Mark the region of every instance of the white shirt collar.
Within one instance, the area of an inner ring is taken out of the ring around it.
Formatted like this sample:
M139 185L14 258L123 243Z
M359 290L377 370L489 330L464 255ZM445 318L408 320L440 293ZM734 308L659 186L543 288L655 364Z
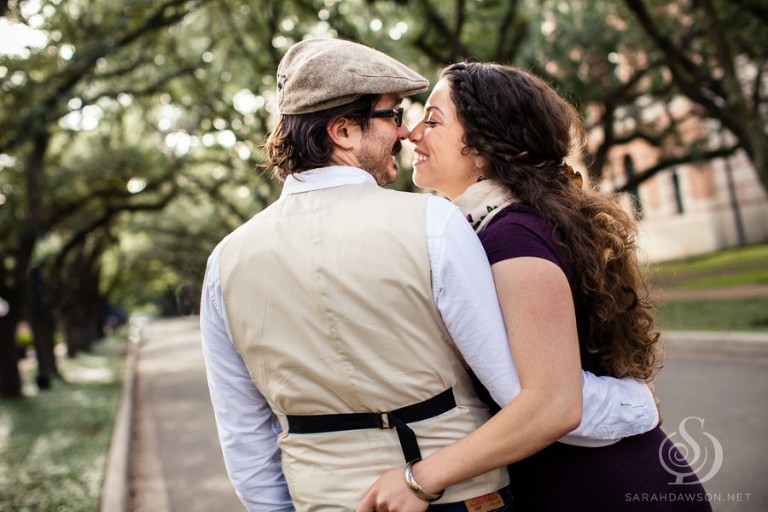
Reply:
M376 181L369 173L359 168L346 166L329 166L305 171L297 174L291 174L285 180L281 195L293 194L347 185L368 183L376 185Z

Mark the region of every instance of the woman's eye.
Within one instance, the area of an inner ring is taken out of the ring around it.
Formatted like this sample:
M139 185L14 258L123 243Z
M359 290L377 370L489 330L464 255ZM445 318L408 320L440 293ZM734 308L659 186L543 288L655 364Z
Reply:
M433 120L431 111L425 118L423 122L429 127L431 127L435 126L439 124L438 122Z

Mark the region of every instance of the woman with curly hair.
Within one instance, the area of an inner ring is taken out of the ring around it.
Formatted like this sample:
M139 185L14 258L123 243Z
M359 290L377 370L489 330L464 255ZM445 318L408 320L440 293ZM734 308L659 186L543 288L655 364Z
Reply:
M649 382L661 367L661 352L652 307L636 255L636 225L613 196L585 186L564 158L587 142L584 126L577 110L541 79L518 68L496 64L470 62L448 65L429 97L422 122L411 130L410 139L415 145L413 182L422 188L438 191L456 203L478 234L489 258L522 387L521 393L476 432L410 466L405 480L402 470L390 470L370 489L365 507L372 503L376 510L425 510L429 503L417 499L414 486L428 495L489 468L509 464L516 511L711 511L702 484L675 486L677 474L693 475L684 458L660 428L604 446L575 446L558 442L535 448L510 441L510 427L520 430L520 418L534 418L546 402L578 396L580 368L602 376L638 378Z

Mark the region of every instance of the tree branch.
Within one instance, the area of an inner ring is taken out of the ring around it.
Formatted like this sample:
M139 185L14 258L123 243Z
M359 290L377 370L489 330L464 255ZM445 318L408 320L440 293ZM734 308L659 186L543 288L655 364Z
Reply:
M95 50L91 55L87 55L81 59L74 62L65 81L55 88L43 103L47 106L55 105L56 101L70 90L87 74L94 68L98 60L107 56L119 49L129 45L148 33L174 24L182 19L188 14L208 0L170 0L159 6L155 13L146 18L145 23L117 39L112 41L104 41L98 45L92 45ZM192 4L192 9L166 14L169 10L176 6Z
M768 25L768 5L762 0L730 0L730 3L735 4L738 8L743 9L751 13L763 23Z
M665 57L665 63L669 68L675 78L675 82L687 96L699 103L712 112L721 112L721 108L714 99L702 93L699 85L709 77L702 77L696 72L697 66L675 47L674 43L659 32L658 27L648 11L643 0L624 0L627 6L634 14L645 32Z
M495 60L499 62L508 62L512 61L520 46L524 40L528 32L528 23L521 23L518 11L518 1L514 0L510 4L503 17L498 31L499 37L495 52Z
M670 157L662 159L655 165L641 173L637 173L635 177L629 180L623 185L615 190L618 192L626 192L635 188L660 172L672 167L685 164L705 162L718 158L724 158L732 155L741 148L738 144L733 146L720 148L713 150L698 152L691 152L685 155L678 157Z
M118 90L109 90L103 91L92 97L82 99L84 105L93 104L102 98L113 98L122 93L128 94L135 97L145 97L165 90L163 87L175 79L192 73L198 69L198 66L189 66L178 69L173 72L163 76L155 82L148 84L142 88L138 89L126 89L122 88Z
M419 0L419 5L424 13L425 19L422 32L417 39L417 46L434 60L436 64L444 65L450 62L456 61L458 58L467 56L471 53L461 42L459 38L461 30L458 26L451 30L430 2L430 0ZM441 36L448 52L447 55L440 56L434 51L430 49L431 44L427 42L429 28L434 29L434 32Z
M175 185L167 194L152 202L139 202L132 204L124 204L120 205L110 204L98 218L94 219L74 234L59 252L54 262L55 268L60 268L69 252L79 246L89 234L108 225L116 215L125 212L148 211L158 211L164 209L178 193L179 188Z
M147 33L164 28L177 22L209 0L168 0L157 8L155 12L146 18L143 24L119 38L115 39L111 35L90 45L88 49L73 60L71 65L61 72L50 76L43 82L36 85L37 89L43 91L43 98L34 102L37 106L32 114L40 117L44 123L49 123L56 119L60 116L60 100L69 96L71 90L87 75L93 71L99 59L106 57L138 40ZM28 130L22 130L0 145L0 152L6 152L15 147L24 140ZM185 6L188 10L168 13L167 11L179 5Z
M114 204L120 199L126 200L137 195L125 189L116 189L113 187L107 187L99 189L90 188L88 194L84 197L79 197L69 202L62 205L56 209L56 215L49 218L41 231L48 231L53 229L57 225L86 208L92 201L97 200L106 201ZM152 191L157 190L164 184L170 182L170 178L182 167L182 161L177 159L171 162L163 173L155 179L148 182L142 193L145 194Z

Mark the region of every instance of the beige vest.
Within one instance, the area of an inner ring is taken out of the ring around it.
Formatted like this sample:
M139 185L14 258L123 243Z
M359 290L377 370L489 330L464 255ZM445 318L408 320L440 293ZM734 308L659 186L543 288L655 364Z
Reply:
M385 469L404 466L404 459L395 430L368 429L316 434L289 434L285 416L385 411L420 402L452 387L458 407L437 417L412 424L423 457L473 431L489 417L486 409L474 394L467 372L433 302L425 227L427 196L383 189L371 184L345 186L284 196L237 230L223 245L220 257L222 290L234 343L245 361L254 382L280 420L283 430L279 436L284 474L298 511L353 510L369 487ZM459 501L497 490L507 484L507 472L503 468L448 488L441 502Z

